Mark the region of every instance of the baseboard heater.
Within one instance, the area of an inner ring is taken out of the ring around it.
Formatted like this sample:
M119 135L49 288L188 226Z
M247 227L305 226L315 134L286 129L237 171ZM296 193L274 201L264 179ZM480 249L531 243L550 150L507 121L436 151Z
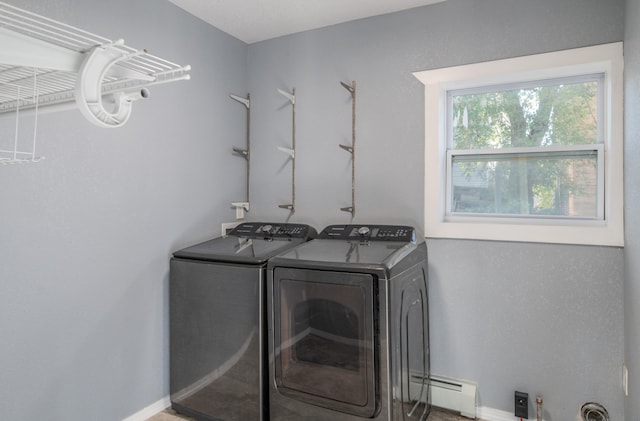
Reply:
M461 415L472 419L476 419L477 401L477 385L471 382L454 379L436 375L432 375L430 379L430 387L431 405L457 412ZM412 375L412 381L418 384L422 383L420 376Z

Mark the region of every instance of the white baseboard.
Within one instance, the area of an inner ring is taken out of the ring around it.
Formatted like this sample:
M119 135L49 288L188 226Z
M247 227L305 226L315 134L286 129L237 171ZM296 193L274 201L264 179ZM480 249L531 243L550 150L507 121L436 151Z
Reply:
M432 405L458 412L463 416L473 419L476 418L477 406L477 385L471 382L432 374L430 378L430 396ZM412 375L413 381L418 381L417 388L422 380L420 376Z
M514 421L516 418L512 413L491 408L487 407L477 407L477 417L484 421Z
M514 412L503 411L487 407L477 407L477 418L478 418L484 421L512 421L517 420L513 413ZM534 418L526 421L535 421L535 416Z
M170 398L168 395L130 416L121 421L144 421L167 408L171 405Z

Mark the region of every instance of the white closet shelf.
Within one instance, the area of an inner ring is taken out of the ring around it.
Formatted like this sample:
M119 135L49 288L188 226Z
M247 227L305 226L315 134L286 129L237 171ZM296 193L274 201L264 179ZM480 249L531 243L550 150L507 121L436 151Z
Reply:
M0 113L16 112L26 108L35 108L74 101L84 116L96 125L103 127L119 127L128 120L133 100L148 96L147 86L179 80L189 79L190 66L182 66L149 54L146 50L137 50L125 45L122 40L114 41L18 8L0 1L0 104Z

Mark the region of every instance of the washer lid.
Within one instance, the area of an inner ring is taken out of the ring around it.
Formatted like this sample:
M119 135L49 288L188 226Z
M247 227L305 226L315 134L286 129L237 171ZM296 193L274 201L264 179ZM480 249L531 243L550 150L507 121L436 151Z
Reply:
M295 267L306 266L329 266L337 268L355 267L376 269L384 268L389 269L417 248L417 244L410 242L401 242L385 241L381 242L339 241L332 239L315 239L279 255L272 260L273 266L279 265L284 266L290 265Z
M418 247L415 229L409 226L385 225L331 225L327 227L319 234L318 238L280 255L274 259L275 264L300 266L305 264L318 265L338 265L342 267L353 267L384 268L388 269L392 267Z
M315 235L315 230L307 225L297 224L253 223L243 223L230 232L229 235L212 239L175 252L174 257L179 258L205 261L256 264L256 265L266 263L269 258L307 241Z

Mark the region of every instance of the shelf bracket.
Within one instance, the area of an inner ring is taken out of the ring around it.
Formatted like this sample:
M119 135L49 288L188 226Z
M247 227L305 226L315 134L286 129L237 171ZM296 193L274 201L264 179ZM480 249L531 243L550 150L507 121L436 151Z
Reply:
M292 105L295 105L295 88L292 93L287 92L280 89L277 89L278 93L279 93L285 97L290 101Z
M246 159L246 200L243 202L233 202L232 204L236 209L236 219L244 219L244 213L249 211L250 187L250 151L251 143L250 122L251 118L250 111L250 94L245 98L232 94L228 95L236 101L244 105L246 109L246 147L245 149L233 147L232 151Z
M243 104L248 109L250 109L250 99L249 95L245 98L232 94L228 95L233 99Z
M232 202L231 204L234 208L235 206L236 214L236 219L244 219L245 215L245 212L249 212L249 208L250 206L249 202Z
M352 146L351 146L340 144L339 147L344 150L352 154L353 154L354 150Z
M180 80L188 80L190 66L181 66L147 53L144 49L136 50L125 45L123 40L114 41L19 8L0 1L0 46L0 60L3 84L0 84L0 113L7 113L27 109L38 109L38 106L55 105L74 101L81 112L89 121L101 127L119 127L128 121L133 101L149 96L146 86ZM38 89L37 102L14 99L15 86L28 87L36 73L38 77ZM33 77L26 76L31 69L37 69Z
M102 85L104 76L114 65L135 55L143 55L144 51L128 54L116 47L124 43L121 39L112 44L94 47L85 59L79 70L75 93L76 103L82 114L90 121L99 126L108 128L119 127L127 122L131 114L133 98L126 95L122 92L113 95L113 111L106 109L103 102ZM140 97L145 97L144 93Z
M278 150L288 155L291 159L295 159L295 150L290 148L281 147L277 147Z
M292 199L290 204L279 205L278 208L286 209L293 213L295 212L295 174L296 170L295 166L296 158L295 160L296 140L296 99L295 88L290 93L277 88L278 93L288 99L291 104L292 114L292 147L290 148L278 147L278 150L290 156L291 162L291 195Z
M351 206L339 208L342 211L351 213L353 219L356 207L355 202L355 156L356 134L356 82L352 81L350 85L344 82L340 81L340 85L346 89L350 93L352 102L352 139L351 146L340 144L339 147L351 154Z
M248 160L249 156L249 154L248 150L234 147L231 149L237 154Z

